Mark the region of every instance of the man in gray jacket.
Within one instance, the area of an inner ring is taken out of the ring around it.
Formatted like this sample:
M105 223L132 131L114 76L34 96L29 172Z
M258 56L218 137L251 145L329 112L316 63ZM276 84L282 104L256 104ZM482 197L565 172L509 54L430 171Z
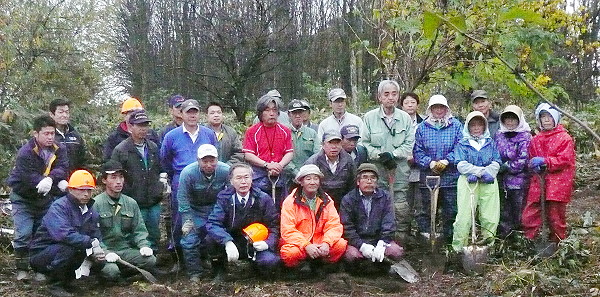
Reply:
M230 126L223 124L223 108L221 104L217 102L211 102L206 107L207 127L214 131L218 141L217 148L219 156L218 162L219 161L229 164L233 164L244 161L244 156L241 150L242 146L239 136L235 130Z

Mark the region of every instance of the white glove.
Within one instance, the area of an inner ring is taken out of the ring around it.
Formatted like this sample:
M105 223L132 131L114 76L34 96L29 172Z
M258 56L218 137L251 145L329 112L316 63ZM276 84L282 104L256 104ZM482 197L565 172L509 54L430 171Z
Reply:
M63 192L65 192L68 186L68 182L66 180L62 180L57 184L59 185L57 185L59 189Z
M92 241L92 254L95 255L101 254L105 252L103 250L100 246L100 243L98 239L96 238L95 237Z
M142 256L146 256L146 257L154 255L153 254L153 250L149 247L141 247L139 251Z
M53 183L53 181L51 177L44 177L36 186L38 194L39 193L45 195L50 191Z
M228 241L225 245L226 255L227 253L227 258L229 262L237 261L239 257L239 252L236 246L233 242L234 241Z
M182 235L185 236L189 234L192 230L194 228L194 224L192 220L189 219L185 221L182 226Z
M445 166L449 165L449 161L444 159L444 160L437 161L439 162L445 165Z
M437 161L431 161L429 165L430 169L433 169L436 165Z
M263 251L268 249L268 244L264 241L257 241L259 242L254 242L253 245L254 249L259 252Z
M105 257L106 261L110 263L113 263L119 260L120 258L116 253L110 252Z
M167 173L164 172L159 174L159 182L161 182L165 187L168 182L168 177Z
M373 262L383 262L384 258L385 251L388 245L383 240L379 240L373 252L372 258L371 258Z
M365 243L363 243L360 248L360 251L364 257L368 259L372 258L375 247L373 245Z

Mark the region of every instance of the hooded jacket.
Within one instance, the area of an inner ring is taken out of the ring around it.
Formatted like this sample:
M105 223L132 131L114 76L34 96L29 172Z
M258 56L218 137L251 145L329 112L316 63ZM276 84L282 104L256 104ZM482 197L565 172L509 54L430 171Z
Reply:
M455 162L457 162L457 169L462 174L468 175L472 174L480 178L486 172L495 178L500 168L501 157L490 135L484 115L478 111L473 111L467 116L463 130L463 137L458 144L455 153ZM479 137L472 136L469 131L469 123L476 117L482 118L486 124L485 131L483 135ZM476 146L480 146L479 150ZM479 142L479 145L474 144Z
M549 106L546 102L536 108L536 120L541 127L539 118L542 111L550 112L555 122L555 128L551 130L543 130L532 139L529 148L529 157L543 157L547 166L545 179L546 181L546 200L564 202L569 202L572 194L576 160L574 141L563 126L559 124L560 118L559 112ZM528 201L539 201L540 195L540 184L538 178L532 178L528 196Z
M518 117L519 121L519 125L514 129L508 129L501 121L499 130L495 136L495 141L503 163L507 167L506 171L501 174L502 182L502 186L506 189L522 189L527 186L528 176L527 170L528 154L528 150L531 139L531 130L528 124L525 120L522 109L515 105L510 105L505 108L500 117L501 119L506 114L512 113Z

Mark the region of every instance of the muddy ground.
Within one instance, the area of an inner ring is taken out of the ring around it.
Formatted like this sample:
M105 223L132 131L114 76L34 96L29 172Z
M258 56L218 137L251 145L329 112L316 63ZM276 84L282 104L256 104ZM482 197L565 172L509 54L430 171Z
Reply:
M490 263L484 276L468 276L456 271L436 272L431 271L445 257L431 257L425 242L418 242L408 247L407 259L420 274L420 282L411 285L396 277L386 275L358 277L342 273L331 274L322 278L288 279L283 276L274 281L264 281L256 277L246 264L230 266L227 283L213 284L209 277L198 284L189 284L184 274L173 274L159 277L161 285L152 285L138 277L131 278L132 284L119 287L104 287L93 277L77 280L75 284L81 289L77 296L250 296L254 297L277 296L473 296L600 296L600 263L598 258L600 254L600 183L594 174L586 180L581 182L568 209L570 236L552 258L541 260L527 253L527 247L520 241L508 242L498 241L491 256ZM30 282L24 283L15 281L12 259L9 249L9 239L0 237L0 296L47 296L45 284ZM593 217L593 226L583 227L586 211ZM163 268L170 266L168 257L161 257Z

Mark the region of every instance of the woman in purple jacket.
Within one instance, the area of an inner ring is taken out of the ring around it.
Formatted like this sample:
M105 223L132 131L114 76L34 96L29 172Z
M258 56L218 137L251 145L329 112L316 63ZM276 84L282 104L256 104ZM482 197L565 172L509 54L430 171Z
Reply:
M521 216L524 204L524 197L528 184L528 179L526 168L528 157L528 149L531 138L531 130L528 124L525 120L521 108L515 105L510 105L505 108L500 117L500 127L495 137L495 141L503 162L500 167L501 191L500 190L501 214L500 223L498 229L498 233L501 238L505 238L514 230L519 230L520 226Z

